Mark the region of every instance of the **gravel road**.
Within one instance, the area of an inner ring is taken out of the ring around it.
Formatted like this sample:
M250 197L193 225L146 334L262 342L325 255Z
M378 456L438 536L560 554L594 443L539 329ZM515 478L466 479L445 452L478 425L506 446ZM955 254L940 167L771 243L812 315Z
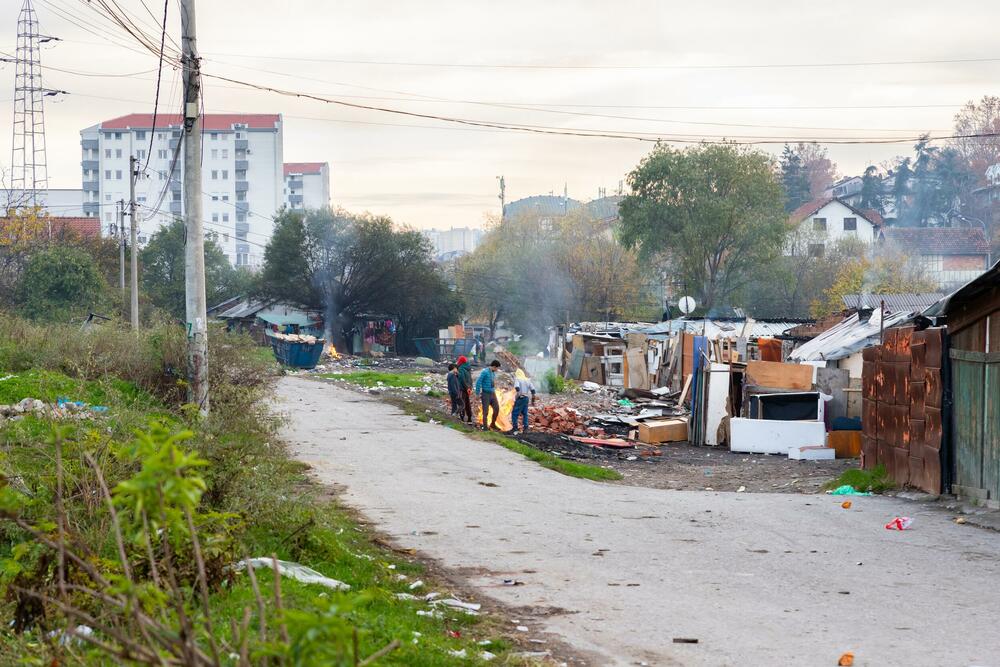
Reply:
M853 651L856 665L1000 665L1000 533L954 524L945 513L933 507L893 498L854 498L851 510L841 509L841 500L826 496L675 491L588 482L554 473L494 444L477 441L438 425L418 422L391 405L339 387L289 375L277 385L278 406L291 417L283 433L296 457L312 466L318 481L342 488L342 500L368 518L402 548L414 548L449 569L481 595L510 606L532 637L558 636L587 656L593 665L835 665L842 652ZM885 531L884 524L896 514L915 518L913 531ZM524 582L523 586L501 586L508 577ZM697 639L699 643L674 643L675 638Z

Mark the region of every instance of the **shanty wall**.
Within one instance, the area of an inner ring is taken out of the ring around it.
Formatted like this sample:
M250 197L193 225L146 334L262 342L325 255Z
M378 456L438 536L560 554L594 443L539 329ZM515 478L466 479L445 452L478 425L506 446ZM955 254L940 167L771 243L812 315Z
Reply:
M885 330L882 345L865 349L863 353L862 390L863 396L862 425L863 429L862 466L869 470L880 464L885 466L891 478L899 484L919 488L930 493L940 493L942 484L942 369L943 328L931 328L919 332L910 326Z

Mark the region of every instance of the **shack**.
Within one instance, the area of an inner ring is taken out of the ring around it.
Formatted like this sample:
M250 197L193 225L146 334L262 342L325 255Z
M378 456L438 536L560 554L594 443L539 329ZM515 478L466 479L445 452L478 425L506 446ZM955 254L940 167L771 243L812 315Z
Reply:
M950 438L948 463L951 475L951 491L956 495L995 508L1000 508L1000 332L1000 261L991 268L927 310L924 315L943 321L947 325L948 345L946 357L949 401L945 424Z

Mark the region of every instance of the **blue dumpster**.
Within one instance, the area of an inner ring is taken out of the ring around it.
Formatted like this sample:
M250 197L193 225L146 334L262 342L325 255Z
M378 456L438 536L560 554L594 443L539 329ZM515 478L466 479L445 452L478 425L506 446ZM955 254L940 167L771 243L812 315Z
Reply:
M315 343L293 342L271 337L270 339L273 352L277 360L283 365L295 368L308 369L314 368L319 361L323 351L325 343L324 339L318 339Z

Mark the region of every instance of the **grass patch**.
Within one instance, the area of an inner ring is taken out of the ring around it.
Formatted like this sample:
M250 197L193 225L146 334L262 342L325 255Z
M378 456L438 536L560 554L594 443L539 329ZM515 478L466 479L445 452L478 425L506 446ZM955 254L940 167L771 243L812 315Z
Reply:
M837 478L827 483L823 488L831 490L844 485L849 485L861 492L883 493L893 489L897 486L889 477L885 466L877 465L872 470L856 469L850 469L845 471Z
M418 388L425 385L423 378L426 374L418 372L401 372L397 373L367 370L347 373L323 373L318 376L327 379L342 380L366 388L381 386L393 388Z
M616 481L622 479L621 474L614 470L577 462L568 461L530 446L503 434L490 431L482 431L464 423L448 420L442 414L441 419L444 425L476 439L495 443L538 463L544 467L568 476L597 481ZM429 422L430 418L424 408L408 401L392 402L420 422Z

